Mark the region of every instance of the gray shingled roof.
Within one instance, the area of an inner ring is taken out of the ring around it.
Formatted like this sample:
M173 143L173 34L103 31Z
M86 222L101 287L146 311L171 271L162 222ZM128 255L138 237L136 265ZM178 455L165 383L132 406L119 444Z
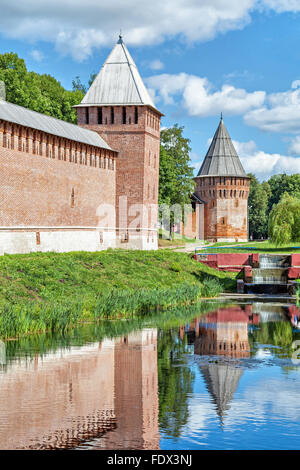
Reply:
M224 417L229 409L239 382L243 372L242 370L234 365L228 364L210 363L206 365L200 365L200 369L205 380L207 388L211 395L212 399L216 406L216 410L222 424L223 423Z
M156 109L154 104L144 84L136 66L128 50L123 42L121 35L119 40L111 52L87 93L79 106L120 105L148 105Z
M107 143L95 132L67 122L42 114L3 100L0 100L0 119L41 131L60 137L101 148L110 149Z
M221 118L219 125L197 176L229 176L246 177L245 171L242 165L232 142L224 123L222 117Z

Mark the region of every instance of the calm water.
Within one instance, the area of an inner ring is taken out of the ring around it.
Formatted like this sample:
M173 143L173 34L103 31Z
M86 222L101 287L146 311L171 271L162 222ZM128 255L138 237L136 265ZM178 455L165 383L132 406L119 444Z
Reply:
M300 339L300 334L294 324L300 313L294 306L266 303L220 305L216 303L205 306L206 313L199 314L197 309L171 313L163 320L158 318L145 321L107 322L97 326L84 326L64 335L50 335L36 336L0 345L0 449L57 449L61 448L84 449L300 449L300 367L292 362L292 342Z

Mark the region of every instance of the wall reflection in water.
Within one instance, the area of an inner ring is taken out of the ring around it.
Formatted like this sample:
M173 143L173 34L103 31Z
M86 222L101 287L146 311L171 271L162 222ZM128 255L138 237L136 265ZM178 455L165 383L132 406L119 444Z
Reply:
M236 305L220 308L194 319L182 327L178 320L162 329L146 328L115 339L107 339L82 346L59 347L55 352L48 352L44 355L28 356L26 347L20 356L13 356L0 367L0 449L62 449L66 448L113 449L158 449L165 439L179 439L194 413L191 404L194 396L194 386L199 370L206 387L204 401L208 392L221 424L230 408L243 373L248 369L242 365L255 359L257 352L267 345L275 345L274 356L284 350L287 358L293 353L290 346L298 334L295 328L300 317L300 311L294 306L282 306L260 303L249 305ZM195 360L190 356L193 351L195 355Z
M158 422L157 340L157 329L145 329L127 336L78 348L72 348L42 357L38 356L29 360L21 359L10 364L5 371L0 374L0 449L46 449L75 448L83 444L91 448L112 449L122 448L157 449L159 445Z

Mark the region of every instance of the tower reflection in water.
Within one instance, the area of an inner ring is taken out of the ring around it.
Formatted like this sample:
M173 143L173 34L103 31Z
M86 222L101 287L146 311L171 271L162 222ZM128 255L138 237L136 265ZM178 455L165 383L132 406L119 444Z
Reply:
M159 448L158 415L157 344L157 329L145 329L114 340L105 340L101 343L95 343L79 348L62 349L55 353L28 359L23 359L10 363L0 375L0 449L46 449L75 448L84 444L87 448L104 449L155 449Z
M190 337L190 341L194 343L194 353L201 356L206 355L224 356L228 358L246 358L250 357L250 347L248 337L248 324L259 324L259 314L252 314L252 305L247 305L244 310L241 306L236 306L225 308L221 308L205 316L198 319L186 328L186 332ZM209 361L199 365L200 370L205 382L207 389L210 394L221 422L222 423L232 400L243 372L241 368L233 361L222 361L221 356L219 360Z

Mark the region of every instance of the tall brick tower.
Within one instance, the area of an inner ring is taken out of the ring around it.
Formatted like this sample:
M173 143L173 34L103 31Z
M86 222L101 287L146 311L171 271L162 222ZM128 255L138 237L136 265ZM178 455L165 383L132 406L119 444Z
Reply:
M128 248L147 249L157 249L157 215L160 141L160 119L162 115L156 108L143 82L136 66L120 35L119 39L81 103L77 106L78 124L98 132L111 147L118 152L116 179L116 207L117 245Z
M248 241L248 201L250 181L245 172L221 116L221 120L202 165L196 178L196 193L204 202L204 238L208 240L225 242Z

